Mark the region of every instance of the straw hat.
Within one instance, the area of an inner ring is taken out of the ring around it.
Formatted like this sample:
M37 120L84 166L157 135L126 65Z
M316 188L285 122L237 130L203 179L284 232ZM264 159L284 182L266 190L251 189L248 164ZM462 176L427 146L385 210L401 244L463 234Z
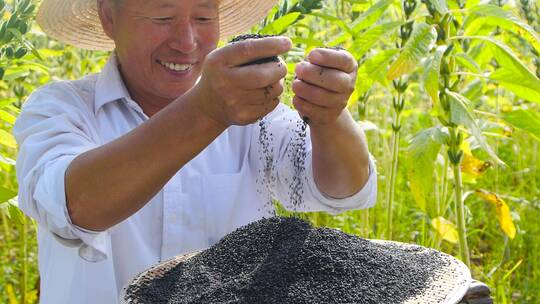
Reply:
M77 47L93 50L110 50L114 49L114 42L103 32L97 9L97 0L43 0L37 15L37 22L48 35L62 42L70 44ZM220 22L220 38L225 38L232 35L238 34L247 30L267 15L271 8L277 4L278 0L220 0L219 10Z

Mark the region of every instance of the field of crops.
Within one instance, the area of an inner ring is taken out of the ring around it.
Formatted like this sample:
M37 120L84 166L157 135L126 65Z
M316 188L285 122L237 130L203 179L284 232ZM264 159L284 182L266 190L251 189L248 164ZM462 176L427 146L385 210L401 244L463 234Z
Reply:
M294 49L285 56L289 69L287 90L281 100L290 105L294 64L302 60L311 49L321 46L341 46L352 53L359 65L356 89L349 102L350 110L367 133L371 152L377 160L379 188L377 205L369 210L348 212L337 216L321 213L291 215L307 218L315 225L333 227L367 238L396 240L431 247L458 257L471 268L474 277L490 285L496 303L540 303L540 157L540 4L530 0L282 0L261 24L252 29L254 33L286 35L294 41ZM44 35L34 21L39 0L0 0L0 303L37 303L39 296L39 277L37 267L36 224L17 209L17 188L15 166L17 146L10 130L27 96L39 86L60 79L74 79L100 70L109 54L82 50L64 45ZM276 204L280 214L288 214Z

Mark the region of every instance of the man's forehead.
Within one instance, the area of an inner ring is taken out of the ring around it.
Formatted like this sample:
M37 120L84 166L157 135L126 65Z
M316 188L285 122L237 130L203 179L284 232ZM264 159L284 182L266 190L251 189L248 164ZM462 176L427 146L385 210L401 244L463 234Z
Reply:
M150 0L148 4L154 5L160 8L174 8L178 6L178 4L182 3L190 2L195 6L209 8L217 8L219 5L220 0ZM145 0L143 1L147 1L149 0Z

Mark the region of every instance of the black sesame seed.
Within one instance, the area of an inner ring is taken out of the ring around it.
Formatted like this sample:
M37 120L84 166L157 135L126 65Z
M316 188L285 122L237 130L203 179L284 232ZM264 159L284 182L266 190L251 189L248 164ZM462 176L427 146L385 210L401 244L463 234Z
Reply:
M245 35L240 35L233 38L229 43L233 43L250 39L260 39L262 38L276 36L274 35L270 35L250 34L243 34ZM270 62L280 62L279 58L277 56L274 56L270 57L258 59L241 65L239 66L245 66L255 64L262 64Z
M307 222L294 218L273 217L255 222L240 228L226 236L215 245L184 262L177 265L159 277L140 281L139 285L127 287L126 297L133 303L181 303L185 304L204 303L289 303L293 304L360 303L364 304L402 303L424 291L440 268L447 265L439 252L419 247L407 247L376 243L332 229L311 227ZM435 303L442 303L444 299L433 299Z

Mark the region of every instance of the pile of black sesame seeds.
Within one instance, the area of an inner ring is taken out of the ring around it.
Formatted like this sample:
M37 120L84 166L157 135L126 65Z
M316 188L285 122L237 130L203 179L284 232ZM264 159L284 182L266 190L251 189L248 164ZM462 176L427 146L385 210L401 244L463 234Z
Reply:
M308 223L298 219L273 217L255 222L236 230L209 249L174 267L161 277L127 289L127 296L136 300L129 303L250 303L325 303L402 303L424 291L438 268L445 266L446 261L435 250L425 250L421 247L404 247L379 244L332 229L322 228L314 229Z

